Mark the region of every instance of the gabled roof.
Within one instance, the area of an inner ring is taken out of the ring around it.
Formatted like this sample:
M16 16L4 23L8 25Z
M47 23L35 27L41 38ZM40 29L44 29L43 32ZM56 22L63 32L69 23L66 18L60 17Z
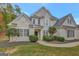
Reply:
M30 21L30 17L29 16L23 13L17 16L11 23L8 24L8 25L12 23L15 23L16 21L20 20L20 18L24 16L25 18L28 18L29 20L28 21ZM26 20L27 21L27 20Z
M61 26L63 24L66 19L66 18L71 17L73 22L74 22L76 26L76 23L71 13L69 13L69 14L61 18L56 22L55 26Z
M49 14L52 20L55 20L53 19L58 20L58 18L54 16L52 16L52 14L44 7L41 8L32 15L31 17L38 17L37 14L43 10ZM40 16L41 16L41 15L40 14Z

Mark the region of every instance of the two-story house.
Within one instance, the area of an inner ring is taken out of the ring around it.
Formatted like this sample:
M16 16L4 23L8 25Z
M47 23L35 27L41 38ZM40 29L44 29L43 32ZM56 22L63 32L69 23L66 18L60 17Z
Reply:
M44 34L45 35L49 34L48 29L50 28L48 27L55 26L57 28L57 32L53 35L61 36L65 38L66 40L70 40L77 39L79 38L78 33L78 31L79 29L78 29L74 19L72 15L70 14L69 14L65 16L60 19L57 18L51 15L51 13L45 8L43 7L40 9L32 15L30 16L29 16L25 14L24 13L20 15L9 24L8 25L19 30L20 36L18 37L14 37L14 39L9 40L13 42L22 41L29 41L29 35L37 35L41 41Z

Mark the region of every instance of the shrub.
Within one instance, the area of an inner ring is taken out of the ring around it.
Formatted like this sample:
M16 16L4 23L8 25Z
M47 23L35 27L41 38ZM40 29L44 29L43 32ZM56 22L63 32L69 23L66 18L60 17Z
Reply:
M60 38L57 36L53 36L54 41L55 40L58 40Z
M63 37L50 35L44 35L43 38L44 41L50 42L51 41L55 41L53 40L64 42L65 38Z
M47 42L52 41L53 41L53 36L44 35L43 38L44 41L49 41Z
M32 42L36 42L38 39L38 37L34 35L30 35L29 38L30 41Z
M64 42L65 38L63 37L59 37L58 41Z
M57 36L53 36L53 38L54 40L64 42L65 38L63 37Z
M49 38L52 42L54 40L54 36L52 35L50 35Z

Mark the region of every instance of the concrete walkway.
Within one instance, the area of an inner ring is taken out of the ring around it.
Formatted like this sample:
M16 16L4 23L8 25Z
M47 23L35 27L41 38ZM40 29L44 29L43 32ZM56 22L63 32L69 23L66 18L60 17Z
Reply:
M75 42L65 43L62 44L50 43L43 41L38 41L39 44L47 46L56 47L74 47L79 45L79 41Z

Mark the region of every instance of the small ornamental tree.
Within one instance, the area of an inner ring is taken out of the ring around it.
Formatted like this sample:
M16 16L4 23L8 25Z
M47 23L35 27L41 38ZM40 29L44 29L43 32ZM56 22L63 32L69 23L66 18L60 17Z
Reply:
M30 41L33 42L37 42L38 40L38 36L34 35L30 35L29 38Z
M7 32L8 30L7 34L9 37L9 38L14 36L18 36L19 35L19 31L18 33L17 29L13 28L8 28Z
M54 27L49 27L49 30L48 30L51 35L52 35L57 32L56 28Z

